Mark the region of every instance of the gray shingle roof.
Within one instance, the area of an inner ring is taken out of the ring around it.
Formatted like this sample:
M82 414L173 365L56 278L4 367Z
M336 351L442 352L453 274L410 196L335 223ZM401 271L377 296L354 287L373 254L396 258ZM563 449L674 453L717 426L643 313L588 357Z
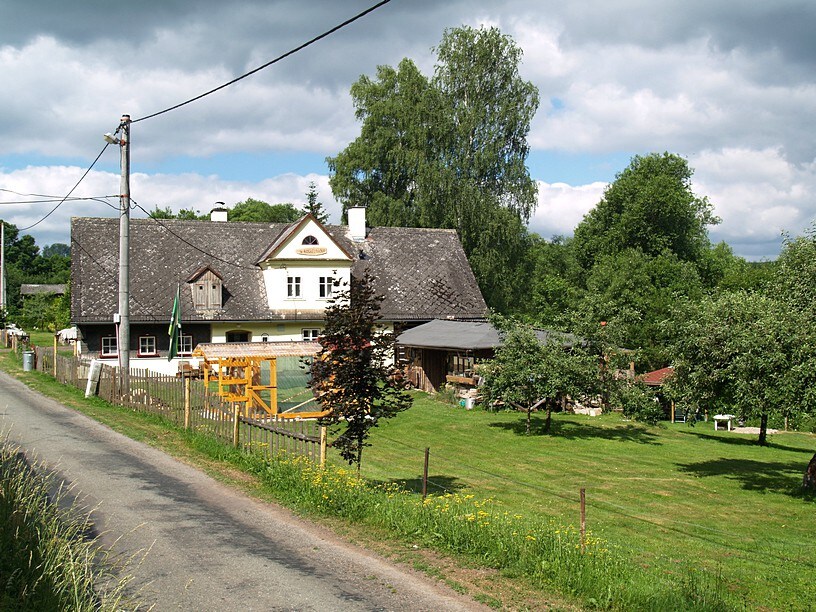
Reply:
M434 320L405 331L397 337L397 343L408 347L427 348L445 350L483 350L494 349L502 345L501 334L488 322ZM547 343L552 339L562 342L565 347L573 346L577 339L574 335L555 332L548 330L535 330L536 335L541 343Z
M131 322L168 321L177 282L183 286L193 273L207 265L222 275L226 292L222 311L209 318L193 309L191 291L182 291L182 320L187 321L251 321L294 318L292 313L272 311L268 307L261 270L256 264L259 258L289 228L290 224L133 219L130 228ZM486 313L486 306L455 232L450 230L373 227L364 242L354 243L347 237L347 226L329 226L325 227L337 243L355 258L352 270L358 276L366 269L375 277L375 290L384 296L382 315L387 320L427 320L435 318L481 319ZM118 310L118 218L72 218L72 322L109 322ZM305 312L298 317L304 320L319 318L319 313Z

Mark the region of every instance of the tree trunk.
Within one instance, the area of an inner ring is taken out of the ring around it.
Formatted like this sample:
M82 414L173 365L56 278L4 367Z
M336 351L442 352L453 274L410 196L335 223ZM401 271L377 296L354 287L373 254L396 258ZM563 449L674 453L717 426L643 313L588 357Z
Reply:
M759 437L758 444L764 446L768 445L767 438L767 431L768 417L767 413L761 414L761 419Z
M547 410L547 416L545 421L544 432L549 434L551 425L552 405L552 400L548 399L546 402Z
M803 488L816 492L816 454L814 454L805 472L803 479Z
M533 409L532 405L528 405L527 411L526 424L526 435L530 436L531 430L531 414Z

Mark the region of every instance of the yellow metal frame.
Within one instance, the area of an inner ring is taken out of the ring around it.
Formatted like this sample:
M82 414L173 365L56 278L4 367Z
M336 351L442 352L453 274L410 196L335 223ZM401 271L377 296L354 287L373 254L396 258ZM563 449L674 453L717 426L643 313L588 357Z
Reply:
M277 364L277 357L260 357L245 356L241 357L220 357L213 360L203 359L204 386L208 391L210 382L216 382L217 386L216 394L227 402L244 404L243 415L247 417L258 415L276 416L280 418L319 418L327 415L330 411L297 412L278 412ZM268 385L259 384L261 368L264 361L269 362L270 370L270 380ZM268 404L260 394L265 391L270 391L270 400Z

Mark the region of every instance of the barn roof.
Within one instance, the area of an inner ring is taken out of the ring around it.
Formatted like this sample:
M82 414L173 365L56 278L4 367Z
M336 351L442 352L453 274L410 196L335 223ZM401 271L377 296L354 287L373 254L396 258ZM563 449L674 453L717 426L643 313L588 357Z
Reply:
M455 321L447 320L434 320L405 331L398 336L397 343L408 347L463 351L470 350L485 350L494 349L500 346L502 342L499 332L488 322ZM536 330L536 335L542 343L546 342L551 338L559 338L567 347L575 343L575 336L547 330Z
M133 219L130 226L130 318L132 322L167 321L177 284L185 282L196 271L207 265L221 275L226 292L222 310L214 313L195 312L190 292L182 292L182 318L183 322L292 320L293 313L269 310L261 268L255 263L293 224ZM380 311L385 320L425 320L450 317L475 320L484 317L487 309L456 233L452 230L378 227L371 228L365 241L355 243L347 236L347 226L324 226L334 241L354 258L352 273L358 277L367 269L374 278L375 292L384 296ZM80 323L110 322L118 307L118 240L119 222L117 218L72 218L72 321ZM322 314L303 312L298 318L313 320Z

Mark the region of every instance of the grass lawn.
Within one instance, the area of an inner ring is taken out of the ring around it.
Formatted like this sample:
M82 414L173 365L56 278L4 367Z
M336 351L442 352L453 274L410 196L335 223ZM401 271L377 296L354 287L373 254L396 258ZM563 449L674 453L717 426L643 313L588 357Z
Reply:
M534 417L534 434L524 435L524 414L507 412L466 411L417 393L414 407L376 429L363 458L362 474L372 480L404 482L418 491L421 486L424 448L430 447L429 492L462 491L494 499L512 513L552 515L565 524L579 523L579 488L586 487L588 529L628 552L661 580L671 580L691 569L720 575L735 599L750 608L809 609L816 604L816 530L814 523L816 500L799 492L803 472L816 448L816 434L780 433L772 436L769 448L755 445L756 436L713 430L713 423L669 424L651 427L623 420L618 413L595 418L557 413L551 435L542 434L543 417Z

